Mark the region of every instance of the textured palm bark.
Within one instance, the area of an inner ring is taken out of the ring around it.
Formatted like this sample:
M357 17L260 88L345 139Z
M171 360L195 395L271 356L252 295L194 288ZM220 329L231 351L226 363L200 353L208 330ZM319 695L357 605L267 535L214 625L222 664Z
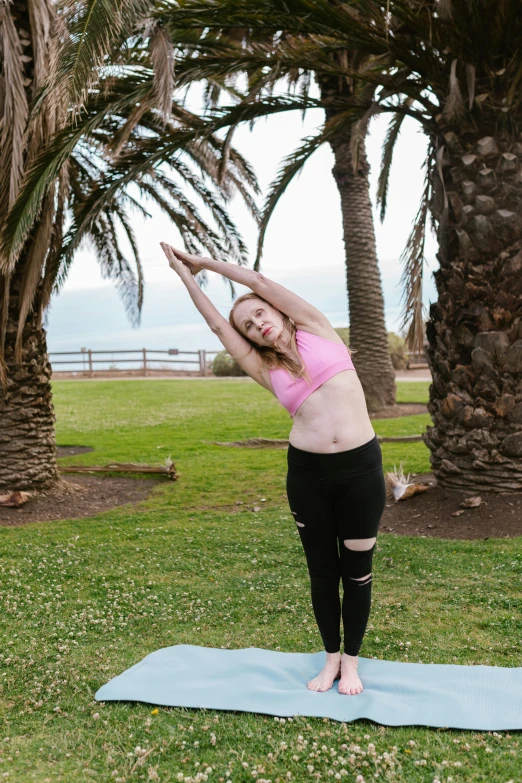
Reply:
M434 275L440 299L430 307L430 319L427 325L428 359L433 379L428 407L433 421L423 438L431 453L430 459L434 474L441 485L475 491L513 492L522 490L522 245L521 238L522 172L522 136L472 136L468 128L457 134L454 129L442 128L440 138L444 146L441 168L442 177L436 175L430 208L438 223L440 268ZM449 213L444 217L445 190Z
M381 277L377 258L372 208L369 193L369 168L363 139L360 146L360 156L358 166L354 172L351 151L351 128L344 127L330 143L336 161L332 171L340 194L346 261L346 278L349 309L350 347L355 350L353 360L364 391L368 411L375 412L386 406L395 404L396 398L395 373L390 354L385 319ZM353 97L353 81L316 73L316 79L325 107L326 121L334 119L339 109L333 106L332 101ZM357 60L358 54L340 53L342 57ZM370 104L374 88L368 88L366 97Z
M37 490L50 488L58 479L55 438L55 419L50 382L51 368L47 352L45 330L38 325L37 305L29 316L23 334L22 366L15 366L14 349L19 310L18 299L20 276L14 276L11 283L5 357L7 366L7 386L5 390L0 387L0 491L5 492L19 490ZM3 280L0 285L3 291Z
M369 194L369 166L363 141L361 145L359 164L357 170L353 171L349 140L340 140L331 146L336 160L332 171L340 193L346 258L346 274L350 320L350 347L355 349L354 362L365 394L368 410L373 412L395 403L396 395L395 373L390 354L385 319L381 277L377 259L372 209Z

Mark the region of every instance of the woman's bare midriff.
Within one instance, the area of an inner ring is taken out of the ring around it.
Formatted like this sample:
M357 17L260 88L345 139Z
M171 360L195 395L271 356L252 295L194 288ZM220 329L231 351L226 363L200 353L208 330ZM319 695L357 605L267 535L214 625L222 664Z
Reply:
M294 447L307 451L322 453L333 453L355 448L366 443L374 437L375 433L368 414L364 392L355 370L343 370L320 386L300 405L293 419L293 426L289 435L289 441Z

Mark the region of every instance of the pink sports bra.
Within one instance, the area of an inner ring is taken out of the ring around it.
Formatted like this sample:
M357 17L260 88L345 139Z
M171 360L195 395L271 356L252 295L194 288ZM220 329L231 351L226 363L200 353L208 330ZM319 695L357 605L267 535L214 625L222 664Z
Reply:
M293 417L300 406L316 389L333 376L346 369L355 370L350 354L346 346L325 338L297 329L296 336L298 351L306 366L311 380L310 387L304 378L298 378L295 382L285 368L270 369L270 375L272 386L277 398Z

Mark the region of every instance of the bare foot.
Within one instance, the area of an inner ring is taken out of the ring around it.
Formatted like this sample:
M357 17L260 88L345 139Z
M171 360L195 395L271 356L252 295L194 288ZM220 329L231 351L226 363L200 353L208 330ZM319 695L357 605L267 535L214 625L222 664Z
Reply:
M341 675L341 652L336 653L326 653L326 664L320 673L314 678L307 683L308 689L315 691L325 691L331 688L335 679Z
M363 691L363 687L360 679L357 673L358 656L351 656L343 653L341 657L341 678L338 685L338 689L339 693L347 695L355 695Z

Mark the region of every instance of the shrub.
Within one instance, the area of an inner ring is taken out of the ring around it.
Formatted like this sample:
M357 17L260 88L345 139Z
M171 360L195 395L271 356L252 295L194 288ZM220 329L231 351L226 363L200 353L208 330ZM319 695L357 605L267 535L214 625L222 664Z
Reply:
M406 369L408 362L408 352L406 348L405 340L399 335L389 330L388 335L388 344L391 358L394 369Z
M217 354L214 358L212 366L212 371L215 376L246 376L247 374L240 366L235 359L232 358L225 349Z

